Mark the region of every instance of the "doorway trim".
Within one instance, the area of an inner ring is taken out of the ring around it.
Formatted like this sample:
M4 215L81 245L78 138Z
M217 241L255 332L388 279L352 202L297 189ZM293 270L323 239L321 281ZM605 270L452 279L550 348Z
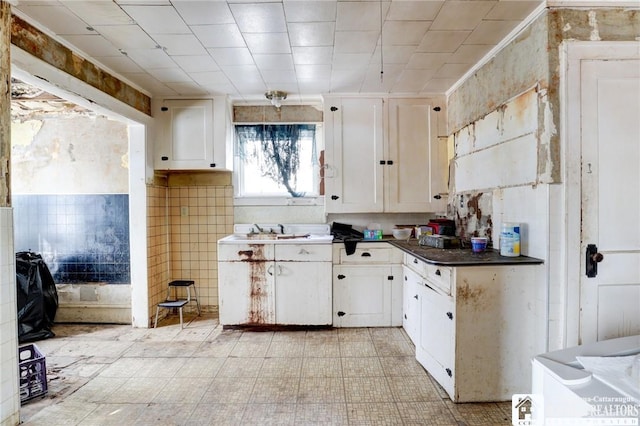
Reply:
M640 59L640 42L630 41L564 41L560 47L560 133L564 171L564 208L567 219L563 249L565 262L564 274L564 305L565 319L563 347L579 345L580 341L580 316L581 236L581 165L580 87L581 60Z

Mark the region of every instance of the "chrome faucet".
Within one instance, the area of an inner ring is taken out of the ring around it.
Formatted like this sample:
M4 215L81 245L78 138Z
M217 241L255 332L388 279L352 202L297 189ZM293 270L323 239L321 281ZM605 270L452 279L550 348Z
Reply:
M253 224L254 227L258 230L257 233L262 233L264 232L262 228L256 224Z

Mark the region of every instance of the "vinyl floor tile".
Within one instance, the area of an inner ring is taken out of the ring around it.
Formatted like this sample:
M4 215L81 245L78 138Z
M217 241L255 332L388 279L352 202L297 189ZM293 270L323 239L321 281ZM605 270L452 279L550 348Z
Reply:
M393 402L394 399L389 386L385 377L358 377L356 378L350 377L343 378L345 387L345 394L347 403L380 402Z
M302 357L296 358L265 358L263 362L259 373L259 377L301 377Z
M334 426L347 425L348 423L346 403L313 404L299 403L296 405L295 420L295 425L332 425Z
M284 404L280 403L276 404L249 404L246 408L240 424L247 425L261 425L265 426L272 425L282 426L293 425L295 424L295 404Z
M354 357L348 358L341 358L343 373L343 377L379 377L384 376L384 371L378 357Z
M220 426L234 426L241 425L243 415L247 404L233 403L201 403L196 406L188 420L183 424L190 426L209 426L213 425Z
M402 425L402 421L399 412L395 403L390 403L347 403L347 413L350 425L360 425L364 426L379 425Z
M343 379L339 377L305 377L300 380L299 389L297 400L298 403L342 403L346 401Z
M336 357L331 358L329 357L324 358L304 357L302 363L302 371L301 373L303 377L342 377L342 370L341 359Z

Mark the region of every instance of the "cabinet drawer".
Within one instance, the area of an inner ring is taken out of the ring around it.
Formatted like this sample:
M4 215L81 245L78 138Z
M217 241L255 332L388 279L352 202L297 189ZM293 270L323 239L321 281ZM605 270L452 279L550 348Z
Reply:
M442 266L424 263L425 279L447 295L451 295L451 278L452 272L451 268Z
M249 244L235 243L233 244L218 244L218 261L257 261L274 260L274 244Z
M356 247L355 252L348 256L344 248L340 248L340 257L339 264L360 264L383 263L387 264L394 263L400 263L400 261L395 260L394 252L394 248L389 246L390 247L378 248Z
M332 258L332 244L280 244L275 246L275 259L281 261L326 261L331 262Z
M423 261L412 255L404 252L404 265L418 274L423 277L426 277L427 274L426 267L427 264Z

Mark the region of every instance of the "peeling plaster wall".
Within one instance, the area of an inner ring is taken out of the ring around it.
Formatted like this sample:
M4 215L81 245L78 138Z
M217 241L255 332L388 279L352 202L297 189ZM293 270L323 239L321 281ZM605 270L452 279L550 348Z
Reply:
M564 223L561 146L560 141L560 65L559 48L564 40L637 40L640 36L640 11L629 9L548 9L510 43L449 96L447 105L450 140L454 143L453 180L450 185L448 213L456 218L460 233L468 237L475 235L490 235L497 246L501 222L521 222L523 234L521 253L543 259L548 282L541 282L534 311L548 329L547 339L550 350L562 348L564 332L564 283L558 225Z

